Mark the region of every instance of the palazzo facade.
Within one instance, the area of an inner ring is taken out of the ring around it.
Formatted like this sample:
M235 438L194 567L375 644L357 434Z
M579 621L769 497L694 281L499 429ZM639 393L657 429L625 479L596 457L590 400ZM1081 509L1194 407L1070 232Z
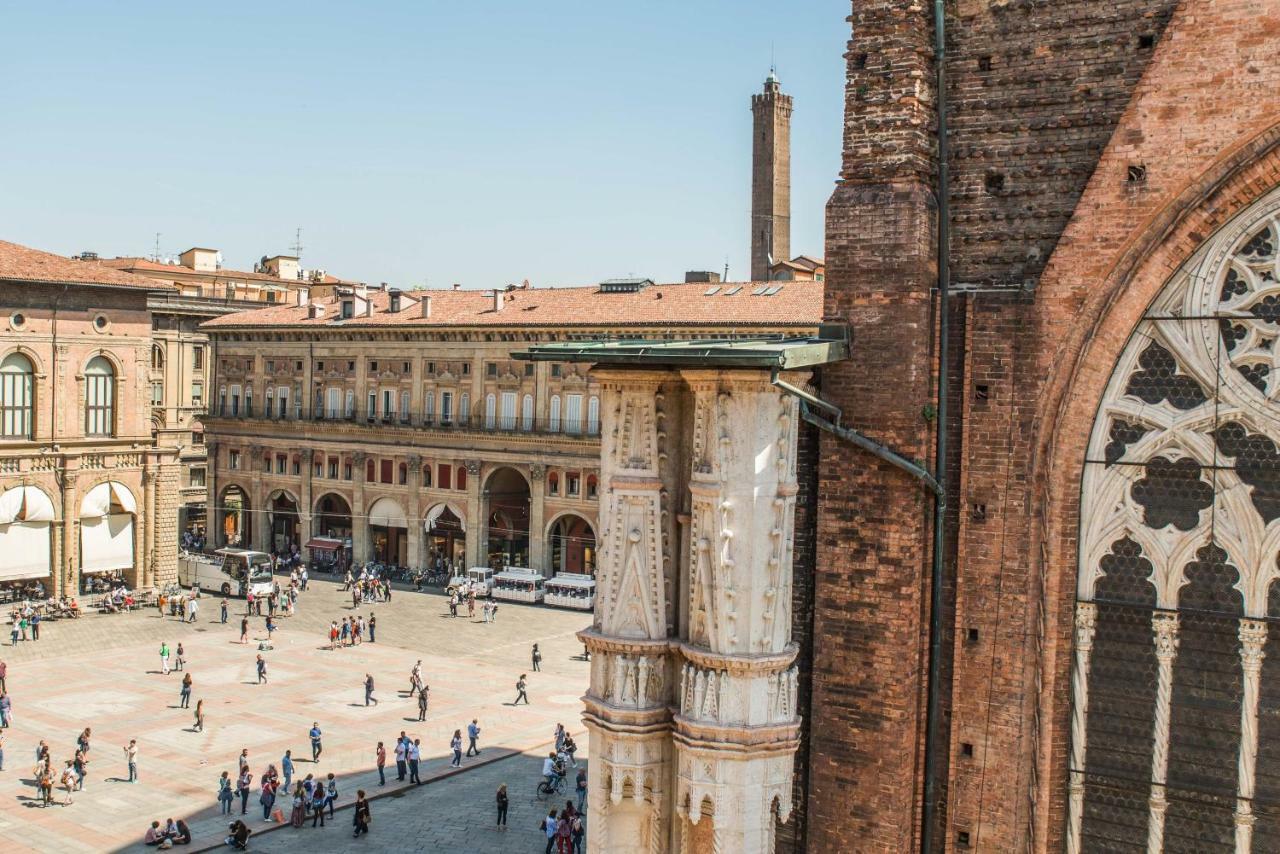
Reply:
M455 567L513 565L542 571L595 573L599 545L601 387L584 364L516 361L511 354L539 341L598 341L618 337L665 339L806 334L817 328L822 297L821 282L655 284L647 280L622 280L584 288L510 288L493 291L371 291L341 288L331 298L219 317L201 327L211 338L214 376L210 411L203 420L210 463L207 484L211 545L231 543L262 549L314 545L310 558L324 561L337 542L344 558L426 568L441 557Z
M176 580L178 466L173 451L156 445L152 433L149 375L152 349L148 294L165 286L88 261L79 261L0 241L0 585L18 588L21 595L75 596L88 578L117 573L132 587L156 587Z

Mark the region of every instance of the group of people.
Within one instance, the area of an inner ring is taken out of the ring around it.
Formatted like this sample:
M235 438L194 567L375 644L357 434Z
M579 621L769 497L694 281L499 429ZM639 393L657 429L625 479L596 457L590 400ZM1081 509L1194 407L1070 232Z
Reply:
M350 617L344 616L340 622L336 620L332 621L328 631L329 647L332 650L339 647L356 646L360 645L366 636L370 642L376 642L376 615L370 615L367 622L363 616L358 614Z
M182 845L189 844L192 840L191 830L184 820L169 818L162 827L160 821L153 821L144 836L143 844L166 849L176 845Z
M357 578L349 567L345 574L343 590L351 592L353 609L367 603L390 602L392 597L392 592L390 582L367 568L361 570Z

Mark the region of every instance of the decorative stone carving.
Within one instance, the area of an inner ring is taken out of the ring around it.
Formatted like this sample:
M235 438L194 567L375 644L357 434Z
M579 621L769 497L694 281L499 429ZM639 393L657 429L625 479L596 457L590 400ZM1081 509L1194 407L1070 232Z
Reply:
M478 477L481 471L481 462L478 460L464 460L464 466L469 476Z
M529 471L530 479L533 481L543 481L545 474L547 468L543 465L538 463L530 464Z
M1235 839L1237 852L1252 851L1252 833L1256 818L1251 811L1256 785L1256 761L1258 745L1258 708L1261 668L1265 656L1264 647L1267 637L1267 623L1257 620L1241 619L1238 631L1243 682L1240 743L1238 770L1237 804L1235 814Z
M1158 852L1163 850L1164 819L1167 806L1165 787L1167 776L1173 663L1177 653L1178 643L1177 634L1178 624L1177 613L1156 612L1152 617L1156 657L1158 665L1156 703L1153 732L1152 789L1149 801L1150 817L1148 824L1148 850Z

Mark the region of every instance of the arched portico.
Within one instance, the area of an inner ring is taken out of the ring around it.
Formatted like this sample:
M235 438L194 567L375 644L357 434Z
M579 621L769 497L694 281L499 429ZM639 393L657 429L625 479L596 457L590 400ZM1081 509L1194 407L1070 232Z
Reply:
M270 541L267 545L271 551L288 551L299 544L300 523L299 518L299 501L289 490L279 489L271 493L268 499L268 509L270 516Z
M368 512L369 547L370 553L367 558L381 563L405 565L409 563L408 552L408 522L404 509L395 499L383 496L374 501Z
M487 478L482 494L482 511L486 525L485 536L487 565L497 567L504 565L529 566L529 533L531 494L529 481L515 468L504 466L496 469Z
M218 545L245 548L251 548L251 530L250 523L252 508L248 490L239 484L230 484L221 492L218 504L217 515L218 522L217 529Z
M546 552L545 571L547 575L563 573L594 574L597 542L594 527L588 519L572 510L556 515L546 527L545 548Z
M440 502L428 508L423 524L427 539L427 568L436 568L438 561L448 562L451 567L465 566L467 533L465 515L460 506L449 502Z

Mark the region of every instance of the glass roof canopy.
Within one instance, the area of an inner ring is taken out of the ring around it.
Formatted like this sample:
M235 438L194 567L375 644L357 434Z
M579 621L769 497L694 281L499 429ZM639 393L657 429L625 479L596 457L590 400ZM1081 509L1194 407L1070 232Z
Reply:
M770 337L731 339L655 340L623 340L537 344L511 355L516 359L536 361L585 362L605 366L717 367L787 371L815 367L846 359L849 355L848 327L841 324L822 324L816 336Z

